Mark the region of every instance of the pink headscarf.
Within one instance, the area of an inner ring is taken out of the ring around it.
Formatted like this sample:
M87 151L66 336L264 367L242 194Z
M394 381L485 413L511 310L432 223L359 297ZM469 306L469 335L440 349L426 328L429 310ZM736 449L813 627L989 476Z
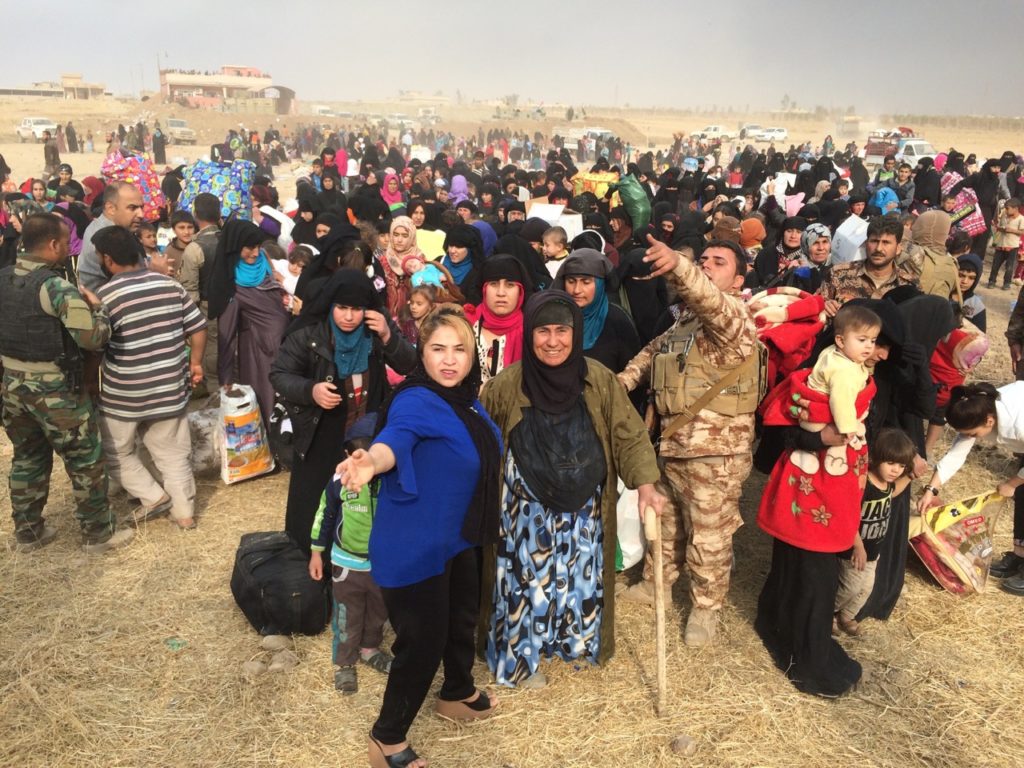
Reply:
M384 183L381 185L380 194L382 198L392 211L396 208L402 206L403 202L401 181L397 175L393 172L385 175ZM399 183L394 193L388 191L389 182L393 179Z

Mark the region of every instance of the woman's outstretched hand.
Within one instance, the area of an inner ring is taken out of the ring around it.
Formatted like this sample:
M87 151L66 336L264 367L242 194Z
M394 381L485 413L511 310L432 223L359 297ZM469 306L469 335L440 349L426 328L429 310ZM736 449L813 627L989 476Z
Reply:
M336 466L336 473L340 476L343 487L348 490L356 493L360 492L363 486L371 481L376 473L374 462L369 452L362 449L355 451L346 459Z

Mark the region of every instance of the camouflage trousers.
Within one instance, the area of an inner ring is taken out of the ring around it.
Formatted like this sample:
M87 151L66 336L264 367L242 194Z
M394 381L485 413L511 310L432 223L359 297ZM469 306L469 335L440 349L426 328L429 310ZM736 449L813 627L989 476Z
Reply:
M691 598L695 607L720 609L728 592L732 562L732 536L742 523L739 507L742 485L751 471L752 461L750 453L722 456L713 456L683 459L661 458L662 478L657 488L668 498L661 520L663 570L666 586L677 582L684 565L689 576ZM644 580L653 579L653 555L649 552L645 557Z
M108 502L108 484L99 431L91 398L86 395L68 392L61 374L27 374L6 370L3 381L3 425L13 445L13 455L9 479L10 493L15 531L40 530L43 520L43 513L48 497L54 452L61 456L72 485L77 517L86 541L104 541L114 531L114 520Z

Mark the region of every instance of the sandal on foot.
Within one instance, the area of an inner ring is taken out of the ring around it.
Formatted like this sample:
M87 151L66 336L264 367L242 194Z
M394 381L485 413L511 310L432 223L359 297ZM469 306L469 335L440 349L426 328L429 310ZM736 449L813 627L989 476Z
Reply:
M369 737L369 760L371 768L406 768L422 758L409 746L399 752L389 756L384 754L384 745L371 735Z
M346 695L350 695L356 693L358 689L357 676L356 670L354 666L344 666L340 667L336 667L334 673L334 681L335 689Z
M389 674L393 657L389 654L379 650L367 657L360 657L360 661L375 670L385 675Z
M436 713L440 716L455 720L470 720L483 719L491 716L495 711L498 705L497 700L492 700L486 693L478 690L478 696L469 701L450 701L438 699L436 706Z
M165 493L163 497L154 504L149 506L142 504L130 512L125 522L129 525L136 527L160 517L168 515L171 510L173 503L171 497Z

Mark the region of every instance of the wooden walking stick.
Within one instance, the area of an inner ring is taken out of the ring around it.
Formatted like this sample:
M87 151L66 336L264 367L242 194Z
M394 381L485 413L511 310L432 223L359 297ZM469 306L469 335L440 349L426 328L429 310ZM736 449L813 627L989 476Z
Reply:
M654 591L656 628L657 676L657 716L665 716L667 692L667 674L664 591L663 556L661 544L660 521L653 507L647 506L644 511L644 531L648 545L653 551Z

